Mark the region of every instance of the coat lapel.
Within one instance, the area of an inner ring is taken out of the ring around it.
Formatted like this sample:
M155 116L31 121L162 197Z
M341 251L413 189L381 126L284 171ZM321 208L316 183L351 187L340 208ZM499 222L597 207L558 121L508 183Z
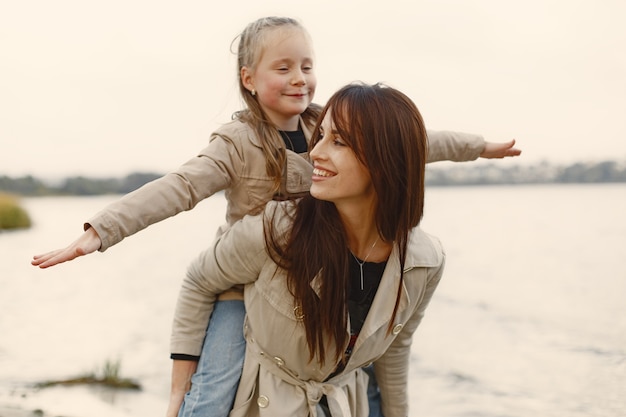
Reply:
M355 350L359 348L367 338L371 336L382 327L386 329L392 318L396 297L400 283L400 265L397 245L394 245L381 280L379 287L355 345ZM405 284L403 282L396 318L407 308L411 301Z

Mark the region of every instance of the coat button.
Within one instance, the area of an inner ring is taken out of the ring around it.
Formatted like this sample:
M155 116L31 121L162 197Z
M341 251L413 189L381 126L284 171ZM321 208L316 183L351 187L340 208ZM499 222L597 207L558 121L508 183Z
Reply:
M395 336L396 335L402 330L403 326L402 324L398 324L393 328L392 332Z
M280 367L284 366L284 364L285 364L283 359L279 357L274 357L274 360L276 364Z
M268 407L269 403L269 399L268 397L264 395L260 395L257 400L257 403L259 407L264 408Z

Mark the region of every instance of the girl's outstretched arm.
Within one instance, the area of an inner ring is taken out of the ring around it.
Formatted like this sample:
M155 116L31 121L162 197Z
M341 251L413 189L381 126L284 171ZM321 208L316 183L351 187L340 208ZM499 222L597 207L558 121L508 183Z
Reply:
M90 227L77 239L68 246L62 249L58 249L50 252L34 256L31 262L32 265L42 268L46 268L68 261L70 261L78 257L86 255L96 251L101 247L101 240L95 229Z
M514 157L521 154L521 150L514 147L516 140L512 140L505 142L491 142L485 141L483 137L479 135L461 132L447 131L439 131L427 130L428 138L428 151L427 162L449 161L462 162L473 161L479 158L485 158L489 159L496 158Z
M510 157L519 156L523 152L519 149L514 147L516 141L513 139L507 142L496 143L492 142L485 142L485 146L483 150L480 154L480 157L489 159Z

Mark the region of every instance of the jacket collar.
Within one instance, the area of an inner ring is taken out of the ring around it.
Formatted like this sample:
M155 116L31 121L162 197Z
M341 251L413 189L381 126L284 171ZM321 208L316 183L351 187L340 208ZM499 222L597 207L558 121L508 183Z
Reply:
M370 336L382 326L386 326L391 321L400 279L400 269L399 250L398 246L394 245L381 280L377 293L372 303L371 308L355 346L355 350ZM412 269L434 267L439 265L443 262L439 241L434 239L419 228L414 228L410 233L406 259L404 267L405 274ZM407 289L406 276L402 284L398 306L398 313L402 312L409 306L412 296ZM425 271L422 285L426 285Z
M435 267L440 265L442 261L442 254L441 245L438 240L433 238L418 227L416 227L410 232L407 253L404 268L405 273L415 268L422 268ZM399 249L397 244L394 244L381 280L378 292L382 289L385 291L393 288L398 289L399 277L398 271L400 270ZM312 287L319 296L320 275L318 274L311 282ZM405 287L404 291L406 296L409 297Z
M404 269L405 272L413 268L422 267L434 267L440 265L442 261L442 253L441 246L438 240L425 233L421 228L417 227L410 231L407 254ZM398 250L394 247L394 251Z

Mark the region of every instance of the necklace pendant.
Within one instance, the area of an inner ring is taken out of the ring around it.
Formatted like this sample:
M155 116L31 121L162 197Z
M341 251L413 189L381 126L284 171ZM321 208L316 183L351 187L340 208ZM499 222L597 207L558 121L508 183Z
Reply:
M364 287L364 284L363 279L364 281L363 274L363 264L359 263L360 271L360 287L363 292Z
M365 258L361 261L360 261L356 256L351 250L350 253L355 260L359 266L360 270L360 285L362 292L364 289L364 280L363 267L367 260L371 254L375 246L378 241L378 237L377 237Z

